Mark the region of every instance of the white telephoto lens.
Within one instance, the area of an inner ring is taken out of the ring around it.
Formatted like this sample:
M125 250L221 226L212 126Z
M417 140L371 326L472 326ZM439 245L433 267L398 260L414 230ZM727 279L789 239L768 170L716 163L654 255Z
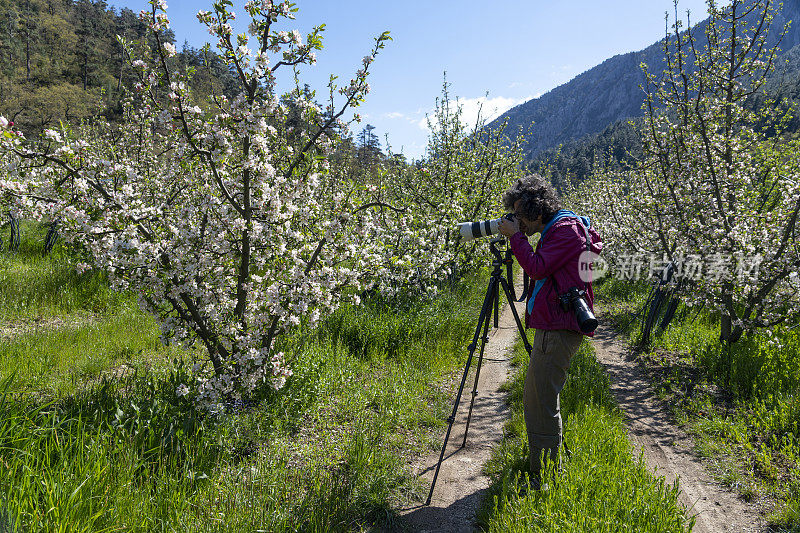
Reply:
M467 242L475 239L497 234L499 231L499 227L500 219L494 219L477 222L465 222L458 225L462 243L463 242Z

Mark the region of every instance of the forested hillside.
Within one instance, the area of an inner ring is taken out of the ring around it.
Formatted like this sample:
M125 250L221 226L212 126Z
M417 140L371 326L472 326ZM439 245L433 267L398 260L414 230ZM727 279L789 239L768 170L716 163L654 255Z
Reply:
M120 36L128 40L138 40L146 35L146 26L131 9L116 10L103 0L0 0L0 114L15 122L23 131L32 132L57 125L60 120L71 122L103 112L113 119L120 111L118 104L123 90L134 82L135 74L125 63L122 49L115 36ZM207 86L209 90L199 91L209 95L212 81L226 93L234 80L217 56L184 45L183 50L177 57L178 62L197 69L193 83L199 87ZM174 33L169 29L164 36L165 41L175 43Z
M527 156L527 165L531 170L546 174L559 189L568 181L580 182L587 178L599 167L624 168L641 158L642 152L641 134L637 130L642 118L638 117L631 119L622 119L607 126L601 132L588 134L583 137L565 142L558 146L546 149L535 155L529 152ZM782 55L776 65L775 71L771 74L758 94L748 99L747 106L754 110L762 108L766 105L785 105L789 103L800 104L800 43ZM787 123L784 133L796 134L800 129L800 117L794 116Z
M510 131L527 130L525 152L529 161L544 151L583 137L600 132L615 122L644 115L641 106L644 95L640 86L645 83L645 77L640 65L646 64L652 72L661 72L664 68L663 39L643 50L615 56L538 98L531 100L513 108L496 119L490 126L496 126L507 120ZM774 46L785 22L800 19L800 2L794 0L785 2L782 13L775 18L772 29L766 40L768 46ZM780 46L784 50L789 50L800 43L800 26L792 23ZM705 43L704 30L707 20L697 24L693 31L698 40L698 47L702 49Z

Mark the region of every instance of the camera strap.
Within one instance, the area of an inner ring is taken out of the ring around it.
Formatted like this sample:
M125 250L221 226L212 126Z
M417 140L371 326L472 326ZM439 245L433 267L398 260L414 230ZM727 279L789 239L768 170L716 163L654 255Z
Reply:
M530 282L531 280L527 273L522 272L524 273L523 280L523 289L521 297L516 301L521 302L525 301L530 286Z
M517 298L516 293L513 272L513 266L512 251L510 247L506 251L505 261L506 267L506 279L508 280L511 297L515 302L524 302L527 296L530 280L528 274L523 271L523 288L521 296Z

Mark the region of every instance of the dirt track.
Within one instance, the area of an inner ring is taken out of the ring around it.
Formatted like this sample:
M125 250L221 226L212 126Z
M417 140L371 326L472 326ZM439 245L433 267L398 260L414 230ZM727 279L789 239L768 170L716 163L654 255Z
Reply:
M474 378L474 372L468 378L437 482L430 507L424 505L423 501L399 510L403 527L410 531L446 533L453 532L471 532L476 511L489 484L489 480L482 472L483 465L489 458L492 447L502 440L502 428L511 415L506 400L507 394L499 391L499 387L509 378L511 351L517 336L517 329L510 309L501 295L504 306L500 318L498 329L491 330L481 369L478 392L473 412L466 446L461 448ZM414 472L421 476L426 487L430 487L440 450L419 459L414 466ZM518 312L525 312L521 304L517 304ZM476 366L478 353L477 349L472 367Z
M679 479L681 490L681 502L696 518L694 533L722 532L764 532L767 525L754 508L712 480L698 459L690 452L691 440L681 429L674 426L664 406L658 401L637 362L627 356L628 352L624 338L602 325L596 332L593 343L598 359L610 375L612 390L618 403L627 416L629 437L638 450L642 450L650 468L670 482ZM500 328L491 332L480 374L479 387L466 447L461 448L474 375L468 378L430 507L419 502L399 510L400 528L409 531L445 533L473 531L474 518L490 480L481 472L493 446L501 441L503 424L510 417L505 395L498 388L509 378L511 350L516 339L517 330L510 310L506 304L500 318ZM439 455L438 449L413 464L414 472L421 477L425 486L429 487ZM518 312L524 312L522 305L517 304Z
M693 533L719 532L758 532L766 530L766 525L755 509L732 493L713 481L698 459L690 450L691 440L685 432L673 425L667 414L667 409L655 396L645 377L642 369L636 361L630 358L624 338L603 325L596 332L593 342L597 357L610 376L612 390L618 403L627 416L629 438L638 450L642 450L646 461L650 468L671 483L677 478L680 484L682 504L697 516Z

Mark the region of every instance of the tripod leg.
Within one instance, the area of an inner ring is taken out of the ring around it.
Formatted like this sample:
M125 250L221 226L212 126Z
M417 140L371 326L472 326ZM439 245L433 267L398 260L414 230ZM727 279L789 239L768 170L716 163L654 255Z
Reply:
M493 276L490 281L484 300L476 329L471 343L468 348L469 354L453 408L452 413L448 420L448 426L438 462L432 482L429 494L427 498L426 505L430 505L434 489L446 450L453 424L455 420L462 392L466 381L473 356L476 349L479 336L485 324L489 320L497 288L498 279Z
M501 283L512 311L521 338L528 353L530 353L532 348L527 337L526 331L515 306L515 300L512 295L509 283L506 279L501 277L499 281Z
M499 277L499 281L497 288L496 298L494 304L494 326L496 329L499 325L498 316L498 309L500 305L500 298L499 296L501 283L513 313L519 332L529 354L531 350L525 331L518 314L515 305L515 299L511 293L511 289L509 284L503 277ZM466 446L467 437L477 390L479 377L481 368L485 345L488 341L488 317L487 319L487 326L484 331L484 342L482 345L476 369L475 381L472 394L472 398L466 424L465 432L462 447Z
M478 393L477 391L481 367L486 344L488 343L489 317L487 316L484 324L482 341L477 364L474 383L470 405L465 427L464 438L461 446L462 448L466 445L467 437L474 405L476 397ZM497 320L496 316L497 307L499 304L499 298L496 297L495 302L495 321ZM497 292L494 294L499 297L499 287Z
M496 290L494 306L494 320L493 325L496 330L499 326L499 318L500 296L500 285L496 283Z

